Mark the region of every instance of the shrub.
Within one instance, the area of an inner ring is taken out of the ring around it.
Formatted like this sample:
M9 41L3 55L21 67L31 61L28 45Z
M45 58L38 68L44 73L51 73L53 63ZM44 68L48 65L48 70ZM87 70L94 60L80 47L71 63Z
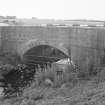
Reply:
M98 71L98 72L96 76L94 77L96 78L93 78L95 82L99 82L97 83L102 82L104 82L105 80L105 68L102 69L102 68L96 71Z
M89 80L90 78L88 73L86 72L79 72L78 74L78 78L81 80Z
M10 72L6 72L8 73L4 75L4 79L7 81L4 81L8 84L6 84L7 88L5 91L7 93L11 90L10 94L12 92L24 91L23 90L24 88L30 86L31 84L31 88L42 87L49 87L47 86L53 87L55 88L63 86L61 85L69 82L74 84L72 85L75 85L77 81L78 83L77 73L73 71L76 71L70 68L72 67L67 66L65 69L59 68L60 67L54 64L53 63L52 67L48 66L45 68L41 68L39 65L37 69L36 69L32 67L28 67L25 65L21 64L16 66L15 67L10 65L6 65L1 68L4 70L8 71ZM13 89L13 90L10 89L14 88ZM8 85L9 84L11 85ZM8 87L9 86L11 87Z
M78 73L72 72L71 73L70 68L67 67L65 70L63 70L56 65L54 65L56 64L52 65L52 67L49 67L49 66L46 68L41 72L40 73L41 69L41 68L38 69L35 76L35 80L37 84L37 86L38 86L44 85L46 79L50 79L53 83L53 87L60 87L63 83L68 82L72 82L76 81L74 82L78 81L77 74Z
M5 95L13 94L18 92L23 91L23 90L27 85L31 84L32 80L33 82L35 71L35 69L33 69L25 65L21 64L16 66L15 67L10 65L7 65L1 66L1 70L3 78L2 77L0 81L3 83L4 91Z

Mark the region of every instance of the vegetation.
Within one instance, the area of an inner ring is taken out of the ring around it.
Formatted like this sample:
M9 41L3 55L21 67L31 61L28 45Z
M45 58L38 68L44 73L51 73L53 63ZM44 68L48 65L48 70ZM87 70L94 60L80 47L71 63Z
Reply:
M52 67L47 66L47 67L42 69L39 65L37 68L28 66L22 64L22 65L13 66L9 65L5 65L0 67L0 71L3 74L9 75L10 71L15 71L16 75L17 74L16 71L22 71L20 75L19 73L20 78L15 76L16 78L15 82L10 82L10 79L8 83L15 84L15 86L11 84L12 88L17 89L17 91L13 91L12 89L12 92L8 91L5 92L10 94L7 95L2 97L1 98L0 105L50 105L48 104L54 105L59 105L57 104L64 105L99 105L98 101L99 102L104 102L104 96L103 98L105 91L105 78L104 76L105 72L104 67L99 71L97 70L98 72L96 76L87 76L87 73L79 71L79 70L68 66L64 69L59 68L59 66L54 64ZM6 87L9 89L10 91L10 87ZM101 103L100 105L105 105ZM100 99L99 100L99 101L96 100ZM21 77L22 75L22 79Z

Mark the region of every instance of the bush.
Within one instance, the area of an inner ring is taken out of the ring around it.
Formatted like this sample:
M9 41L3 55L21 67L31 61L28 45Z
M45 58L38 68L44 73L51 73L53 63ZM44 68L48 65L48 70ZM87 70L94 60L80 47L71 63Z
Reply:
M78 73L71 72L69 68L67 66L66 70L63 70L56 65L55 64L51 66L53 67L49 67L49 66L46 68L41 72L40 73L41 69L41 68L37 70L35 77L35 80L37 84L37 86L42 86L40 85L44 86L45 85L45 81L46 79L50 79L51 81L52 83L53 81L53 86L51 87L60 87L63 83L68 82L72 82L76 81L74 82L78 81L77 74Z
M1 73L3 78L0 79L0 80L3 84L2 86L4 87L4 91L5 95L9 94L8 95L23 91L23 89L29 85L33 81L35 73L35 69L32 68L22 64L15 66L7 65L1 66L0 70L1 68Z
M103 68L100 69L96 71L98 71L97 75L93 78L94 81L98 83L101 82L105 82L105 68L101 69Z
M78 75L79 80L89 80L90 78L88 73L86 72L79 72Z
M39 65L37 69L32 67L21 64L16 66L6 65L1 67L2 71L6 71L6 74L4 76L5 82L4 84L6 87L5 93L9 93L8 92L12 93L17 92L25 90L23 89L31 85L31 90L32 88L41 87L53 87L55 88L60 87L63 85L61 84L69 83L69 82L73 84L74 85L78 82L77 73L76 74L75 70L71 69L71 67L67 66L65 69L59 68L60 67L54 64L53 63L52 67L48 66L44 68L41 68Z

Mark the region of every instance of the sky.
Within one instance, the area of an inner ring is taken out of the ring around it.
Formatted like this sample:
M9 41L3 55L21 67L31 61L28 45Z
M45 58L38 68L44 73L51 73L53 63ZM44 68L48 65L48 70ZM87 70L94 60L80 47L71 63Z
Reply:
M76 19L80 19L97 20L105 20L105 0L1 0L0 3L0 15L7 16L17 16L19 18L28 18L35 17L41 19L61 19L65 20Z

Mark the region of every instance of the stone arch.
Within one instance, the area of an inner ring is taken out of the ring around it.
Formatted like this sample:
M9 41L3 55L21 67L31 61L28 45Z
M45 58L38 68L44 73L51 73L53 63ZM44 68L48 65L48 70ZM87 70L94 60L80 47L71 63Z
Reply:
M51 46L59 50L65 54L65 55L69 56L67 48L64 47L63 43L61 43L57 44L53 42L53 43L46 41L42 40L44 41L40 40L33 39L35 40L30 40L23 45L23 47L21 47L20 51L20 55L22 59L23 57L23 55L29 50L34 47L42 45L46 45Z

